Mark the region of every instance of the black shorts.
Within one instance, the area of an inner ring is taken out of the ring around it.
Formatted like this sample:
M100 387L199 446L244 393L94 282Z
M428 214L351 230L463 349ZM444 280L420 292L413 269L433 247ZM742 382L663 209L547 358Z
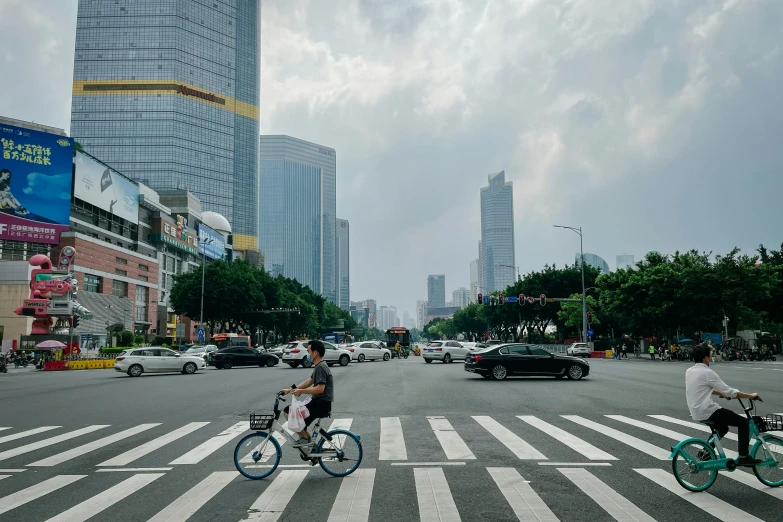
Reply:
M317 399L313 399L306 406L310 414L304 421L307 428L319 418L326 418L331 411L331 402ZM284 408L286 415L289 413L289 405Z

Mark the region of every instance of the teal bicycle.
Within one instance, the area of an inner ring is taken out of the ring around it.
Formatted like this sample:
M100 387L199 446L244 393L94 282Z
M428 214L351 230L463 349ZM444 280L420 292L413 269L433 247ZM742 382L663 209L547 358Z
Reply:
M697 438L690 438L682 441L673 447L671 455L673 472L679 484L686 489L693 492L705 491L712 486L721 470L732 472L737 469L737 459L727 458L721 445L719 433L713 424L708 421L701 421L712 429L712 434L708 440ZM770 413L764 417L753 415L755 408L754 402L751 398L747 408L739 397L738 399L748 419L751 438L756 440L750 452L750 457L762 461L753 467L754 473L760 482L771 487L779 487L783 484L783 438L765 432L783 430L783 416ZM756 400L761 401L760 397Z

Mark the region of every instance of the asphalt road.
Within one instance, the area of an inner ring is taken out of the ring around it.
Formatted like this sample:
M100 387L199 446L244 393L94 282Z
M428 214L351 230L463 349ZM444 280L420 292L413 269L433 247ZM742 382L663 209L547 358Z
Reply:
M375 521L450 520L551 520L574 521L632 520L779 520L783 492L762 486L748 469L720 477L708 493L685 495L671 474L668 450L680 437L702 434L690 422L684 396L684 372L690 364L643 360L591 360L591 375L580 381L529 378L489 381L463 371L462 363L426 364L418 357L332 368L337 393L332 415L362 437L365 460L352 480L331 477L318 467L307 466L284 444L282 465L269 479L253 482L235 474L233 448L246 429L248 412L271 409L275 391L308 378L310 371L286 367L212 370L190 376L171 374L131 378L108 369L52 373L13 369L0 377L0 518L4 521L73 520L147 521L168 507L162 520L364 520ZM762 394L761 414L783 412L783 398L779 394L783 363L718 363L715 368L729 385ZM725 447L736 451L736 442L725 439ZM341 508L352 513L350 518L337 516ZM722 404L739 410L734 401ZM402 435L388 430L398 425Z

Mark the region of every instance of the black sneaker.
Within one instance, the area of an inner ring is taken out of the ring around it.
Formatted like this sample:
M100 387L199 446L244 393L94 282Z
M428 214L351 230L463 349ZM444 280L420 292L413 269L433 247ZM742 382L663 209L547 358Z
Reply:
M752 467L764 461L752 458L749 456L740 456L737 460L737 466L745 466Z

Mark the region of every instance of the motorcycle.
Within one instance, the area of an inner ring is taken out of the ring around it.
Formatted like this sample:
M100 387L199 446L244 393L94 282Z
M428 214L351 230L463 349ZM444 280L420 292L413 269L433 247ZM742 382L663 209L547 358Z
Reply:
M16 369L20 367L26 368L28 364L28 362L26 358L20 357L16 356L13 361Z

